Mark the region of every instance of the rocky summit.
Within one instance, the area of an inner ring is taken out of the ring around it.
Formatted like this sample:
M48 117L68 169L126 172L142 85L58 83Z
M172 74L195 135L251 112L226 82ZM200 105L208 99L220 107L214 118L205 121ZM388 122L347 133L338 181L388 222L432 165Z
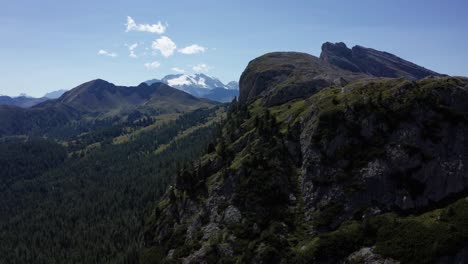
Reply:
M387 53L360 47L349 49L342 43L335 44L325 43L320 58L303 53L289 52L268 53L250 62L240 78L240 100L231 104L219 135L202 156L179 171L175 180L146 222L140 259L146 263L463 263L466 259L468 232L467 168L468 156L468 78L443 76Z
M322 45L322 51L320 57L320 59L345 70L367 74L379 77L385 77L394 78L403 77L408 79L415 80L430 76L442 76L442 75L410 62L389 53L363 47L358 45L350 49L343 42L332 44L334 43L327 42Z

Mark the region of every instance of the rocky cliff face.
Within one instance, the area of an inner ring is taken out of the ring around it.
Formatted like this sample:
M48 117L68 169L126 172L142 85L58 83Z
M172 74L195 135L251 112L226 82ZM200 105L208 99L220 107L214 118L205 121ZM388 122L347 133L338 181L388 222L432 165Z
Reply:
M294 52L276 52L266 54L251 61L242 74L240 80L240 93L239 98L241 102L250 102L259 96L265 96L265 104L270 105L277 105L298 98L305 98L330 85L344 85L359 78L370 77L360 74L342 70L339 68L324 62L318 58L309 54Z
M305 98L324 88L332 85L343 86L358 79L382 77L395 78L403 78L411 80L418 80L430 76L442 76L442 75L410 62L389 53L367 48L360 46L356 46L350 49L343 43L333 44L328 42L323 44L320 58L308 54L295 52L275 52L266 54L251 61L243 73L240 80L240 102L250 102L259 96L263 96L265 105L269 106L278 105L293 99Z
M392 54L360 46L354 46L351 50L343 43L332 43L328 42L323 44L320 59L347 71L367 74L379 77L385 77L396 78L403 77L407 79L416 80L431 76L442 76L440 74L422 67L398 57Z
M242 75L240 102L232 104L221 134L204 156L180 172L175 184L157 206L144 234L143 262L192 263L325 263L385 262L429 263L437 260L463 258L468 234L468 200L464 198L468 189L467 163L468 159L468 78L434 77L419 80L370 78L352 74L322 63L316 58L299 53L271 53L252 61ZM283 100L274 95L279 90L294 91L311 80L320 80L313 92L308 90ZM347 82L336 83L332 80L345 77Z

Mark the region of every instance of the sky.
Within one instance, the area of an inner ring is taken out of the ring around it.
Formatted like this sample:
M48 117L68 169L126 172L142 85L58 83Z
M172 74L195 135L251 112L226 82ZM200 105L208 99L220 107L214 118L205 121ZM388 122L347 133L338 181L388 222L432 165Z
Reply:
M252 0L222 1L218 0L178 1L104 1L0 0L0 94L15 96L22 93L37 97L54 90L70 89L90 80L100 78L118 85L137 85L146 80L180 72L191 74L201 72L217 77L225 83L239 78L249 61L265 53L275 51L299 51L319 56L322 42L345 42L349 47L359 45L389 52L428 68L445 74L468 76L468 0L391 0L358 0L258 1Z

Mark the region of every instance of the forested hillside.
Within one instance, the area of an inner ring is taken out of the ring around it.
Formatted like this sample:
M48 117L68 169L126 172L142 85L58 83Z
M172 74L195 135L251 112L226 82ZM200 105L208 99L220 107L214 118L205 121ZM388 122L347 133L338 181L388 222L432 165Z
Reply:
M133 127L118 125L84 135L69 142L62 142L63 146L51 140L28 138L11 139L0 145L2 151L0 159L2 171L0 181L2 188L0 196L0 252L2 263L64 263L64 259L68 263L135 263L143 220L148 213L151 205L155 203L179 170L186 162L194 159L207 149L208 144L216 134L223 116L223 108L200 109L174 118L173 121L155 121L144 119L135 122Z
M325 61L307 54L279 52L266 54L250 62L240 80L240 101L230 105L226 121L212 151L204 155L195 170L183 170L177 175L175 186L168 189L145 225L144 244L140 256L143 263L418 263L463 263L466 259L468 232L467 170L468 144L466 137L468 129L468 78L431 76L416 81L403 78L381 78L363 73L356 74L337 68ZM380 65L399 69L399 74L429 74L426 69L414 66L407 68L405 63L394 66L395 57L373 51L370 59L375 63L377 54Z

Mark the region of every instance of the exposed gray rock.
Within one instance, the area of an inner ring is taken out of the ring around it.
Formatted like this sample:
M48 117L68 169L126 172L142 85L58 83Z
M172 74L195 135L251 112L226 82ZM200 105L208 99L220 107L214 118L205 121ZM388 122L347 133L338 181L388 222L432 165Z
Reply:
M175 251L175 249L171 249L171 251L170 249L167 255L167 259L172 259L173 257L173 255Z
M242 217L241 212L234 206L233 205L229 205L225 210L224 215L224 222L229 225L231 225L236 224L240 222Z
M206 264L207 262L205 257L209 251L211 246L207 245L203 245L201 248L182 260L182 263L185 264L193 264L197 263L202 264Z
M209 240L217 238L220 232L220 230L219 226L215 223L209 223L209 224L203 227L202 229L203 231L203 235L202 239L205 240Z
M242 74L240 81L240 89L239 102L250 102L259 96L266 96L265 104L269 106L280 104L296 98L304 98L313 94L322 89L331 85L341 85L360 78L371 77L358 73L354 73L346 71L325 62L314 56L308 54L296 52L272 52L264 55L252 60Z
M360 250L353 253L349 256L345 262L345 263L350 264L358 263L363 264L397 264L401 262L394 260L390 258L385 258L380 255L376 254L373 252L373 248L365 247L366 248L361 248Z
M304 124L300 138L303 161L302 166L303 173L301 188L306 208L306 218L311 220L318 207L326 205L331 201L343 204L343 210L334 219L343 219L351 217L360 208L374 207L377 211L386 211L398 208L405 210L424 208L449 196L459 194L468 187L468 170L466 165L468 161L468 124L463 121L451 121L435 106L414 103L405 118L401 118L390 127L383 118L378 119L375 112L356 111L351 104L337 124L333 136L318 142L316 136L320 131L320 124L315 118L317 112L311 111L310 117L304 117ZM466 111L466 107L457 101L443 99L448 90L456 93L458 98L468 99L468 88L453 87L433 90L433 96L448 101L446 108L457 113L459 107ZM410 93L418 87L416 83L393 89L400 91L400 97L411 97ZM374 138L380 140L375 157L366 153L373 150L371 143ZM359 136L350 136L349 127L361 132ZM350 149L349 156L342 157L338 156L339 152ZM441 86L445 85L443 79L434 82ZM351 171L348 166L354 158L354 167ZM341 221L334 221L333 228ZM357 191L350 192L351 188L358 188ZM366 164L356 166L357 162ZM331 158L333 162L327 161ZM362 101L366 100L363 96Z
M354 46L351 50L343 42L332 44L334 43L327 42L322 45L321 59L334 65L342 69L350 71L368 74L379 77L388 77L393 78L404 77L410 79L421 79L430 76L440 76L442 75L400 58L392 54L360 46Z

